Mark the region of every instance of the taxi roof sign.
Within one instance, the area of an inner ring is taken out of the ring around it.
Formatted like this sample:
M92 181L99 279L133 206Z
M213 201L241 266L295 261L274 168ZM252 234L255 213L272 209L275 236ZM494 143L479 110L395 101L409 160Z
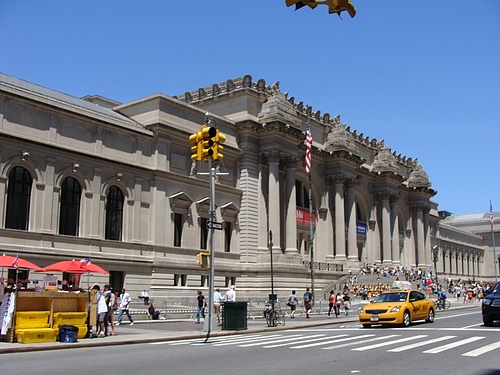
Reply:
M408 290L412 289L412 286L410 282L406 281L394 281L392 284L391 289L396 290Z

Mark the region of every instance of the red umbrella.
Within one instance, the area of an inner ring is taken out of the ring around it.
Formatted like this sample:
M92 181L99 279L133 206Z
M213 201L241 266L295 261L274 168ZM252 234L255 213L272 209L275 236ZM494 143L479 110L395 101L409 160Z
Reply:
M7 255L3 254L0 258L0 267L9 268L31 269L37 270L41 270L41 268L33 263L21 258ZM16 265L16 257L17 259L17 268Z
M110 274L102 268L92 263L87 259L83 259L80 261L74 261L76 260L68 261L61 261L45 267L40 270L43 272L62 272L78 274L93 273L101 273L106 275Z

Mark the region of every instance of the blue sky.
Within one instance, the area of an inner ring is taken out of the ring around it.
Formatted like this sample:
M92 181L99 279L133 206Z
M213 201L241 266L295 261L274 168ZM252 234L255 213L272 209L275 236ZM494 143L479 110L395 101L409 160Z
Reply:
M352 0L357 9L357 15L351 19L348 14L329 15L326 6L318 6L315 10L287 8L284 0L217 1L197 0L174 1L80 0L0 0L0 72L78 97L96 94L121 102L131 101L160 92L172 96L250 74L255 82L262 77L268 85L280 80L280 89L322 113L340 114L342 122L371 138L384 139L385 145L405 156L418 159L438 193L434 198L442 209L457 214L488 212L491 198L494 211L500 211L499 179L500 103L500 0L437 0L392 1Z

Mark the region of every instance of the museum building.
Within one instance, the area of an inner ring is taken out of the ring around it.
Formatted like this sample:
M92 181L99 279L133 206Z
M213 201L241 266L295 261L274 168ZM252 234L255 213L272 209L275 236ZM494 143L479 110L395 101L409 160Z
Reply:
M133 294L146 289L151 296L171 296L195 295L195 289L208 286L208 270L197 265L197 254L209 250L210 190L207 162L191 161L189 137L207 123L226 135L222 160L212 163L218 172L215 183L215 219L222 227L214 232L214 284L222 288L235 284L242 298L261 298L269 293L271 277L278 295L288 295L292 287L299 291L310 285L313 277L317 291L326 290L350 269L357 270L365 264L427 269L436 265L439 273L454 278L492 278L494 273L493 260L483 234L459 228L447 217L440 216L429 177L417 160L392 150L382 139L371 138L341 122L340 117L322 113L280 91L279 81L269 86L262 78L255 83L250 75L175 96L159 93L127 103L120 103L96 95L77 98L0 73L0 247L2 252L22 257L42 266L61 260L89 258L110 272L110 276L91 275L91 282L111 283L115 290L125 286ZM306 122L312 136L312 164L308 175L304 165ZM26 278L33 279L37 275L24 270Z

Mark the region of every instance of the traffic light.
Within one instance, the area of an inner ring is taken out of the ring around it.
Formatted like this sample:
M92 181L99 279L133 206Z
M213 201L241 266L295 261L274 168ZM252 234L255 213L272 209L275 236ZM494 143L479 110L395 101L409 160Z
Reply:
M288 7L292 5L295 5L295 10L297 10L307 5L313 9L317 6L317 1L315 0L286 0L286 4Z
M340 13L343 11L347 11L351 17L352 18L356 15L356 10L350 0L327 0L325 3L328 5L329 9L329 14L337 13L340 18Z
M191 156L191 160L195 161L199 161L203 160L202 155L203 148L202 143L203 137L201 131L197 131L197 132L189 136L189 140L192 145L195 145L191 147L192 154Z
M210 268L209 259L210 253L206 252L201 252L197 254L197 260L198 266L200 266L202 268Z
M216 133L214 137L212 138L213 142L212 149L213 152L211 156L211 160L222 160L224 155L220 152L225 148L220 144L225 142L226 138L225 134L220 133L216 128Z
M341 11L347 11L352 18L356 15L356 10L354 6L350 0L285 0L287 6L295 5L295 10L299 9L307 5L311 8L314 9L317 5L322 4L328 5L330 14L336 13L340 16Z
M214 142L213 138L217 135L217 130L213 127L208 126L204 124L201 128L202 139L201 144L201 148L202 156L201 160L205 160L210 158L212 160L212 156L214 152L213 149Z

